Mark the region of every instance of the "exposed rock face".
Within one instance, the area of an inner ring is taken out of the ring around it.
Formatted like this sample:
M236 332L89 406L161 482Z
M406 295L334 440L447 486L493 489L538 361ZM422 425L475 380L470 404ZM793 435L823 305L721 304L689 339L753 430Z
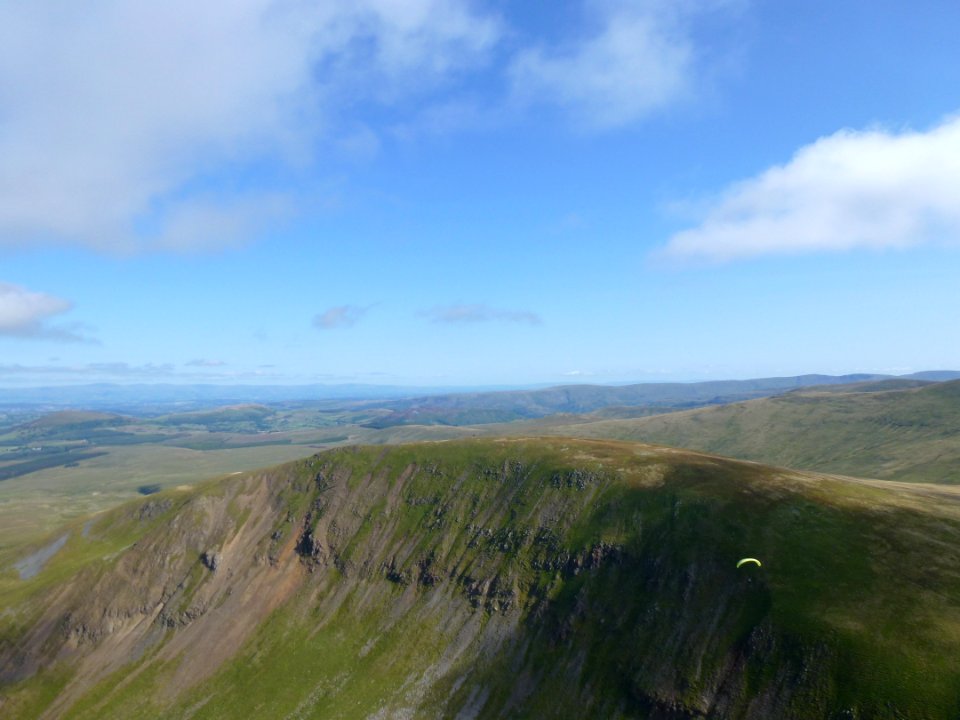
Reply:
M168 511L172 506L172 501L166 498L161 500L151 500L141 505L138 514L138 518L142 521L148 521Z
M914 515L870 523L812 498L825 481L699 456L610 443L514 441L339 450L191 494L154 497L100 519L72 543L101 543L103 559L78 565L70 580L0 615L0 702L25 716L59 717L78 707L77 717L452 717L755 718L866 717L942 717L938 710L960 702L960 672L943 667L926 715L906 686L874 684L890 657L952 657L949 637L921 633L910 653L871 644L869 601L917 577L908 559L883 555L896 586L884 579L870 553L917 535ZM897 615L900 623L931 617L960 621L948 594L928 593ZM928 585L960 574L960 562L941 555L922 575ZM49 670L66 684L43 705L28 689ZM956 540L960 533L959 517L937 520L932 545ZM765 557L763 572L733 567L745 546ZM838 587L837 577L856 575L858 586ZM821 546L807 542L812 527Z
M202 553L201 557L201 561L210 571L216 571L222 562L222 554L212 550L207 550Z

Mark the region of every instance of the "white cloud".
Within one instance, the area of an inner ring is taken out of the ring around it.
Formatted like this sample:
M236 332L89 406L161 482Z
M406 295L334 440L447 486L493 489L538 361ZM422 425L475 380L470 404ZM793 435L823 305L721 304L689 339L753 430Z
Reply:
M206 196L185 198L174 203L161 213L161 219L155 231L147 230L141 233L141 238L160 249L184 252L200 249L209 250L236 245L270 224L282 221L295 212L293 199L276 193L223 198L213 198Z
M511 70L515 95L522 102L556 104L573 112L588 125L603 128L619 126L634 122L687 95L694 77L696 53L690 36L691 16L696 8L701 10L712 3L702 3L697 6L686 2L651 0L640 2L594 1L586 6L600 21L594 33L577 44L551 48L537 47L524 50L514 59Z
M502 37L520 37L504 20L470 0L356 0L352 3L303 0L213 0L207 3L98 0L80 5L37 0L0 5L0 247L52 243L78 244L114 252L209 249L239 243L306 206L317 206L312 197L328 153L363 159L377 154L385 131L410 135L410 122L434 132L455 128L496 126L504 120L503 81L521 108L549 102L571 112L592 127L605 128L631 123L686 95L696 81L701 58L694 35L696 19L707 10L740 0L584 0L588 34L575 43L507 48Z
M677 233L669 241L663 253L673 257L699 257L722 260L766 254L848 250L856 248L900 248L928 242L957 242L960 238L960 116L949 119L927 131L843 130L800 149L789 162L733 186L711 205L700 226Z
M200 367L207 368L222 367L228 364L222 360L214 360L202 358L198 358L189 361L185 363L185 366L190 367Z
M280 374L263 369L228 371L215 369L227 365L223 362L202 360L185 363L191 370L179 371L173 363L156 363L134 364L123 362L107 362L80 364L58 364L42 365L0 364L0 380L21 385L27 384L53 382L142 382L223 381L238 382L246 380L270 378L281 378ZM261 366L267 369L274 366Z
M464 323L489 322L493 321L521 323L536 325L542 322L540 316L530 311L497 309L481 304L458 304L449 306L437 307L422 313L434 322L459 324Z
M324 330L339 328L351 327L357 323L363 316L369 308L350 305L343 305L330 308L322 313L316 315L313 319L313 326L319 329Z
M339 111L364 101L391 102L434 85L482 60L499 36L498 23L471 10L465 0L361 0L351 3L320 3L279 0L144 3L97 0L82 6L42 0L30 3L0 3L0 237L0 245L65 242L123 251L158 246L184 248L236 242L264 221L258 192L215 202L191 199L192 190L248 163L312 164L319 139L333 133Z
M61 298L40 292L31 291L17 285L0 282L0 336L14 337L28 339L42 339L75 342L87 342L91 340L80 333L82 329L77 324L53 325L49 323L50 319L72 309L72 303Z
M171 376L175 374L174 366L170 363L134 365L124 362L104 362L102 363L92 363L88 365L76 366L69 369L75 374L93 374L102 376L129 377L148 377Z

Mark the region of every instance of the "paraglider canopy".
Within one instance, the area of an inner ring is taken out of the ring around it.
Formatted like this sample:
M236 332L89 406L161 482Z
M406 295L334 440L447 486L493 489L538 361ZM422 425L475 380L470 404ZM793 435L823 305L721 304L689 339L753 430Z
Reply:
M738 568L747 563L755 563L758 567L762 567L761 562L757 559L747 557L749 558L744 558L739 561L736 565L737 569Z

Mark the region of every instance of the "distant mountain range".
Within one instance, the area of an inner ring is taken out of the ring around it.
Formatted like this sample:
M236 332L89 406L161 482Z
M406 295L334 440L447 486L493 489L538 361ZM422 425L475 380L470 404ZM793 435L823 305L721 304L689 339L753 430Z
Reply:
M328 385L227 385L205 384L98 384L17 388L0 388L0 407L22 406L41 407L50 410L82 408L120 412L155 412L186 411L227 405L253 403L278 403L312 401L380 400L463 390L459 388L441 388L356 384Z
M648 383L618 386L576 385L521 391L444 394L401 399L381 404L391 413L368 422L369 426L382 428L396 425L419 424L472 425L542 417L562 413L580 414L611 408L641 408L642 413L634 409L633 414L655 414L670 410L721 404L775 395L805 387L884 381L893 378L899 381L920 383L960 378L959 371L928 371L899 377L875 374L854 374L837 376L812 374L798 376L688 383Z
M647 383L612 385L582 384L521 389L433 387L357 384L324 385L102 384L16 388L0 388L0 411L28 409L37 412L78 409L145 415L192 411L231 405L258 403L269 405L298 404L338 407L374 407L384 410L368 427L378 428L415 424L472 425L542 417L559 413L585 413L610 408L634 408L632 416L765 397L804 387L887 380L898 376L875 374L824 375L812 374L798 376L682 383ZM899 376L901 380L940 381L960 379L960 371L938 370Z

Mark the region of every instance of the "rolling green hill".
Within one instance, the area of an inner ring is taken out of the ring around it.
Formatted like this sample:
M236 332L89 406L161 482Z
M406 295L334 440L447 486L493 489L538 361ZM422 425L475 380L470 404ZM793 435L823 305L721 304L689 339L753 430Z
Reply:
M160 426L189 427L200 427L211 431L254 432L273 428L269 422L277 414L275 410L263 405L253 404L241 404L221 407L205 410L161 416L150 421Z
M190 492L167 491L63 529L35 554L8 558L0 573L0 710L5 718L728 718L956 718L960 710L960 527L960 492L956 488L861 481L781 470L687 452L626 443L542 439L462 441L389 447L343 448L280 467L208 484ZM746 555L761 558L763 567L734 567Z
M898 380L885 383L803 390L769 398L644 418L591 421L560 419L553 428L545 421L535 431L583 437L627 439L687 448L776 465L866 477L919 482L960 483L960 381L902 388ZM530 426L514 428L514 432L531 433Z
M888 376L862 374L841 376L812 375L684 383L645 383L616 386L596 385L567 385L536 390L458 393L418 397L378 403L387 413L366 422L369 427L384 428L399 425L467 425L506 422L520 419L537 418L560 413L588 413L610 407L634 408L634 413L650 414L686 408L725 403L767 396L809 386L882 380Z
M926 415L927 427L916 427L915 417L884 427L884 416L925 412L923 408L894 409L894 404L914 402L912 394L889 394L891 390L928 388L932 396L938 392L931 380L951 373L941 372L918 378L873 379L852 385L832 376L832 385L804 389L787 400L736 406L736 410L654 417L684 405L726 401L740 393L767 393L824 378L820 376L683 385L575 386L538 391L438 397L437 402L450 404L434 412L415 403L402 412L372 403L300 402L271 406L245 404L170 415L139 417L98 412L60 411L11 425L0 432L0 550L34 540L70 518L111 507L148 487L170 487L306 456L317 450L341 444L385 444L486 435L564 435L648 440L784 465L885 478L952 482L958 462L950 402L939 415ZM538 415L557 407L580 409L607 402L646 402L660 405L605 405L585 415ZM844 409L852 403L888 405L864 426L864 411ZM517 412L534 414L535 419L496 424L466 425L462 422L514 417ZM869 392L878 396L871 400L852 396ZM822 411L830 404L840 410Z

